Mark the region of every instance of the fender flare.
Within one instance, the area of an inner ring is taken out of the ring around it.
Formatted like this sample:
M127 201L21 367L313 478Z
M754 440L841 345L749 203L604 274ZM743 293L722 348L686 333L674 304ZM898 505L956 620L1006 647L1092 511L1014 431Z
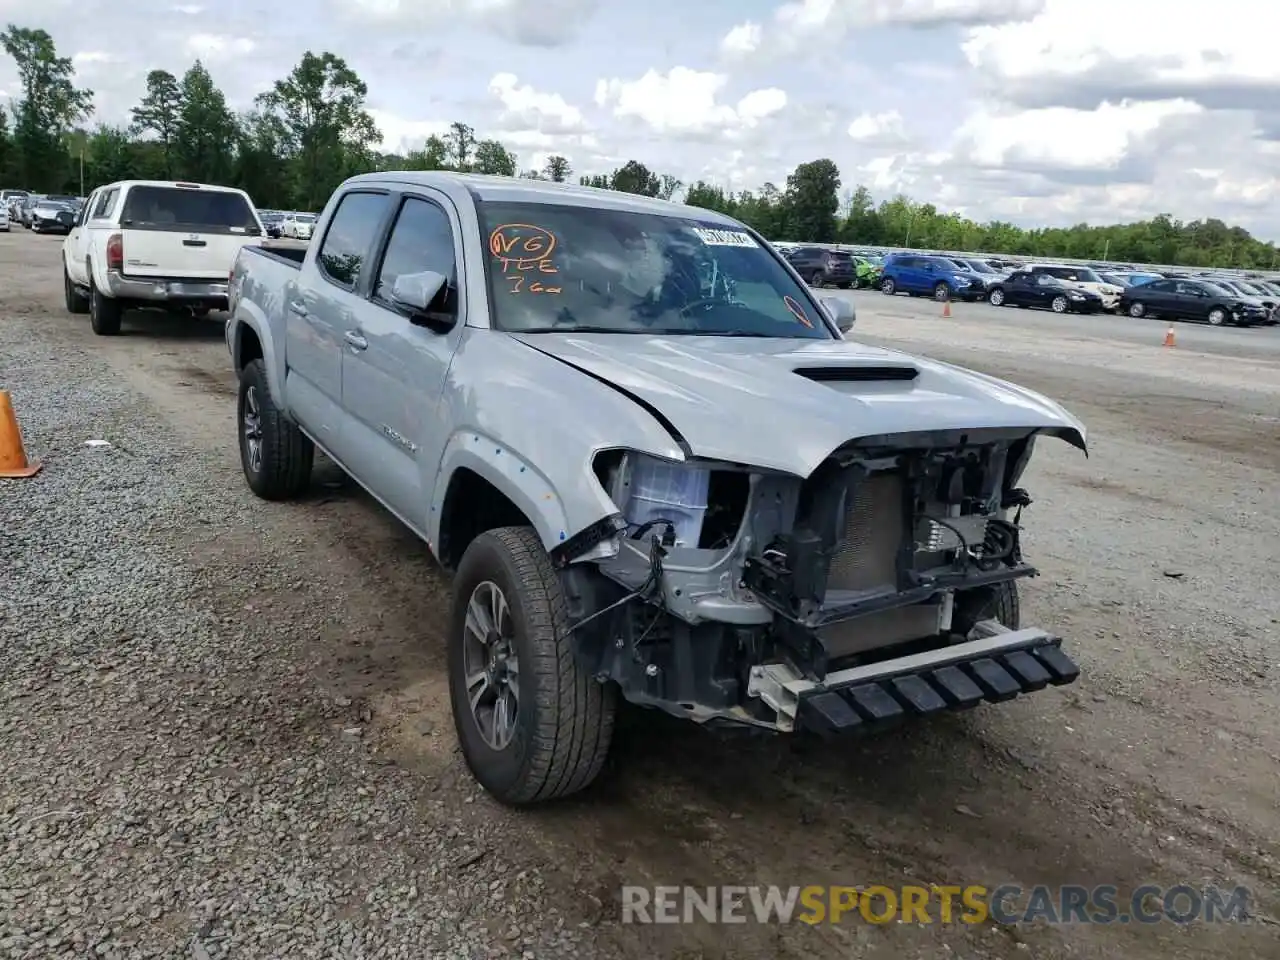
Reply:
M238 360L245 330L251 330L261 346L269 390L278 403L287 407L287 399L282 381L282 367L277 364L275 340L269 335L269 325L265 316L257 305L243 298L237 306L237 310L231 320L232 326L228 344L231 354L233 368L238 379L242 371Z
M569 537L567 510L559 494L545 475L516 451L477 430L469 429L454 432L443 451L427 519L428 546L435 552L439 546L445 501L455 473L460 468L468 469L481 476L515 504L531 522L545 548L549 551Z

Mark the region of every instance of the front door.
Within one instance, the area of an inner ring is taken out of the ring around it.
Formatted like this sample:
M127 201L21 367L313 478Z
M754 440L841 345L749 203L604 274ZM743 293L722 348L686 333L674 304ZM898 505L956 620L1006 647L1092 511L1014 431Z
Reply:
M343 402L351 435L345 439L345 447L364 464L372 465L370 486L400 517L420 530L427 529L427 511L448 431L441 398L449 367L463 329L465 304L460 304L456 284L457 232L448 200L425 194L404 196L366 301L362 304L343 357ZM397 276L432 270L449 279L432 317L449 317L453 324L428 327L410 311L396 305L391 294Z
M287 285L284 292L286 387L290 409L305 429L329 452L344 462L348 459L343 446L342 365L346 332L356 326L356 311L362 300L357 291L391 199L386 192L347 192L331 219L314 261L314 269L305 268L298 281Z

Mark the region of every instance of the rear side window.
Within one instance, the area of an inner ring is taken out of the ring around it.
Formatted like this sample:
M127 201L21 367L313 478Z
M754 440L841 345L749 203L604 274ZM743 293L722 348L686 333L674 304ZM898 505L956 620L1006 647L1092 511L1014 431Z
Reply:
M131 229L168 230L186 232L257 235L259 228L251 206L242 194L220 190L159 186L136 186L127 191L120 222Z
M330 221L317 258L318 265L325 276L337 285L350 289L354 288L362 267L380 227L389 203L388 194L351 191L343 197Z
M95 218L105 217L110 215L114 207L116 198L118 194L118 189L112 189L103 192L98 198L94 206L91 216Z

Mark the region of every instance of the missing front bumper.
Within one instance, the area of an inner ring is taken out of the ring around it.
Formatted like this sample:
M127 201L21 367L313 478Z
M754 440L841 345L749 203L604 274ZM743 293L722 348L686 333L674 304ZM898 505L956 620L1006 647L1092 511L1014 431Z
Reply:
M806 679L782 663L753 668L747 690L777 712L776 728L786 731L802 728L826 735L869 731L913 717L971 708L983 702L1000 702L1053 685L1058 686L1075 682L1080 669L1061 649L1060 640L1037 628L1012 631L993 621L983 621L974 628L973 639L934 650L834 672L819 681Z

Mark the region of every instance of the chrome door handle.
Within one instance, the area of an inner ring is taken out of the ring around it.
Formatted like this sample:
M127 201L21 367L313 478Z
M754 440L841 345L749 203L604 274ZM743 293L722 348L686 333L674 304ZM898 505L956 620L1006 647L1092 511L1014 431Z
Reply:
M368 340L362 335L355 331L347 331L344 336L347 343L355 350L365 350L368 346Z
M293 313L302 317L306 317L308 312L305 303L298 301L290 301L288 304L288 309Z

